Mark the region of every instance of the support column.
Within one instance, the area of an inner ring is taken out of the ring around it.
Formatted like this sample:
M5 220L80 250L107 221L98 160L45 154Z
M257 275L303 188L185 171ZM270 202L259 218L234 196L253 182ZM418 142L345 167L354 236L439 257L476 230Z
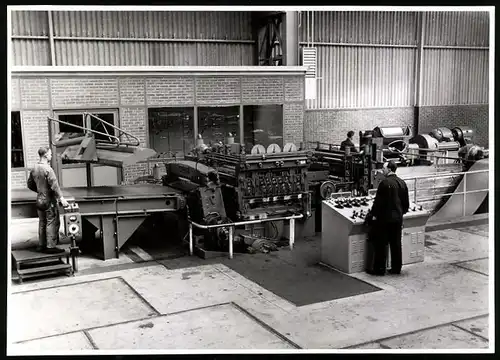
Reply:
M415 88L414 92L415 96L414 101L414 114L415 118L414 123L414 136L418 134L419 128L419 111L421 106L422 100L422 92L423 66L424 38L425 24L426 15L425 11L418 14L420 18L419 20L418 33L418 47L416 55Z
M50 62L51 67L56 65L55 50L54 39L53 22L52 13L49 9L49 11L47 11L48 20L49 40L49 47L51 63Z
M299 35L299 16L298 12L294 11L287 11L284 15L283 28L284 36L282 36L283 42L282 46L283 56L283 66L299 66L299 48L298 50L299 43L298 39Z

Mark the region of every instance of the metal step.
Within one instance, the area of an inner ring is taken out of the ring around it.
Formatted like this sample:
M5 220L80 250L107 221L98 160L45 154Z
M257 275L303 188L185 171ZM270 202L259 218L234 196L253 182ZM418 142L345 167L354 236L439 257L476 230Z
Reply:
M29 275L46 273L57 272L62 272L63 270L67 270L71 269L71 264L61 263L60 264L48 266L35 267L26 269L20 269L16 272L23 277L25 277Z

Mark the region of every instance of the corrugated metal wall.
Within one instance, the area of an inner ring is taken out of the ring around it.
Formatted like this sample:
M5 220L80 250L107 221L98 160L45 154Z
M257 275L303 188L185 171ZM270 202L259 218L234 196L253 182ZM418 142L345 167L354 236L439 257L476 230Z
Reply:
M52 15L56 65L68 66L87 65L112 65L116 66L137 65L153 66L220 65L234 66L254 64L254 51L255 43L252 38L251 12L182 12L82 11L54 11ZM33 11L12 11L12 27L14 58L15 65L50 65L49 29L47 12Z
M417 17L415 13L407 12L314 12L314 14L302 11L300 41L302 47L309 44L318 48L318 87L316 100L308 101L308 107L313 109L328 108L401 107L412 106L415 83L415 59L417 39Z
M385 107L414 106L416 89L420 28L420 17L425 16L424 25L421 105L475 104L488 102L488 49L465 49L456 47L487 47L489 43L489 14L465 12L431 12L427 13L409 12L340 12L301 12L300 46L315 46L318 50L318 83L316 100L307 101L309 109Z
M479 104L488 103L489 89L489 14L482 12L450 12L446 13L425 13L424 43L422 85L422 98L421 105L440 105Z

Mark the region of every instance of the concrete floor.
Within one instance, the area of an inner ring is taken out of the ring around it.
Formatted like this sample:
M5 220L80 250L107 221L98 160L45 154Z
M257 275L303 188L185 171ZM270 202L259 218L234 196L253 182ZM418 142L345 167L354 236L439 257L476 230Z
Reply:
M186 349L264 349L268 351L295 351L299 349L348 349L354 351L389 351L383 349L424 349L418 352L435 349L467 349L479 352L489 348L489 283L488 225L476 225L463 228L428 232L425 262L406 266L400 276L375 277L362 272L351 275L383 289L375 292L298 307L256 284L221 263L172 270L154 261L138 248L132 249L133 253L146 262L136 264L130 255L124 254L119 259L108 261L80 258L80 270L76 276L12 284L8 310L8 354L61 354L68 350L95 353L99 350L143 350L172 351Z

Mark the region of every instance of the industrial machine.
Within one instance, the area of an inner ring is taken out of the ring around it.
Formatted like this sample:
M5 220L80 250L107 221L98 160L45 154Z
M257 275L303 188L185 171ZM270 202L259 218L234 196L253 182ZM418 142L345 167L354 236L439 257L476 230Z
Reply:
M260 145L255 145L248 155L243 144L235 144L230 140L225 144L216 144L209 148L200 138L193 154L186 156L186 160L170 162L166 164L167 174L164 178L164 185L186 193L190 219L200 224L220 224L226 222L256 221L300 214L306 218L311 215L311 202L306 179L306 171L310 164L310 153L306 151L298 151L294 144L286 144L282 152L278 145L271 145L266 149ZM204 231L206 247L222 249L227 248L227 228L220 228L216 233ZM244 227L254 235L256 226Z
M79 215L72 214L64 219L69 233L82 234L74 238L83 252L90 253L104 260L118 257L121 248L150 214L165 212L178 212L185 208L185 197L172 189L154 185L137 185L92 187L89 182L88 187L61 188L65 198L77 202L79 209ZM70 163L101 164L118 167L140 161L155 154L153 149L138 148L139 143L137 138L110 124L103 125L104 132L68 123L64 124L78 128L79 134L60 134L52 144L56 149L55 161ZM35 205L36 194L28 189L13 189L11 193L12 216L16 218L37 217ZM85 116L92 116L97 123L105 121L91 114ZM62 121L48 117L49 124L54 121L63 123ZM114 128L113 132L108 131L107 127ZM87 168L87 175L91 172Z
M432 162L432 159L435 152L441 152L445 158L458 158L458 152L460 148L468 144L472 143L474 132L471 128L462 126L451 129L444 127L437 128L433 130L428 134L419 134L410 140L412 147L417 150L419 155L416 159L416 164L428 164Z
M373 205L374 195L359 197L332 197L322 202L321 262L347 273L353 273L363 271L370 265L369 252L367 248L367 233L365 223L366 216ZM418 204L410 203L410 208L408 213L404 215L403 222L402 246L403 254L403 265L424 261L425 231L425 225L430 215L428 211Z

